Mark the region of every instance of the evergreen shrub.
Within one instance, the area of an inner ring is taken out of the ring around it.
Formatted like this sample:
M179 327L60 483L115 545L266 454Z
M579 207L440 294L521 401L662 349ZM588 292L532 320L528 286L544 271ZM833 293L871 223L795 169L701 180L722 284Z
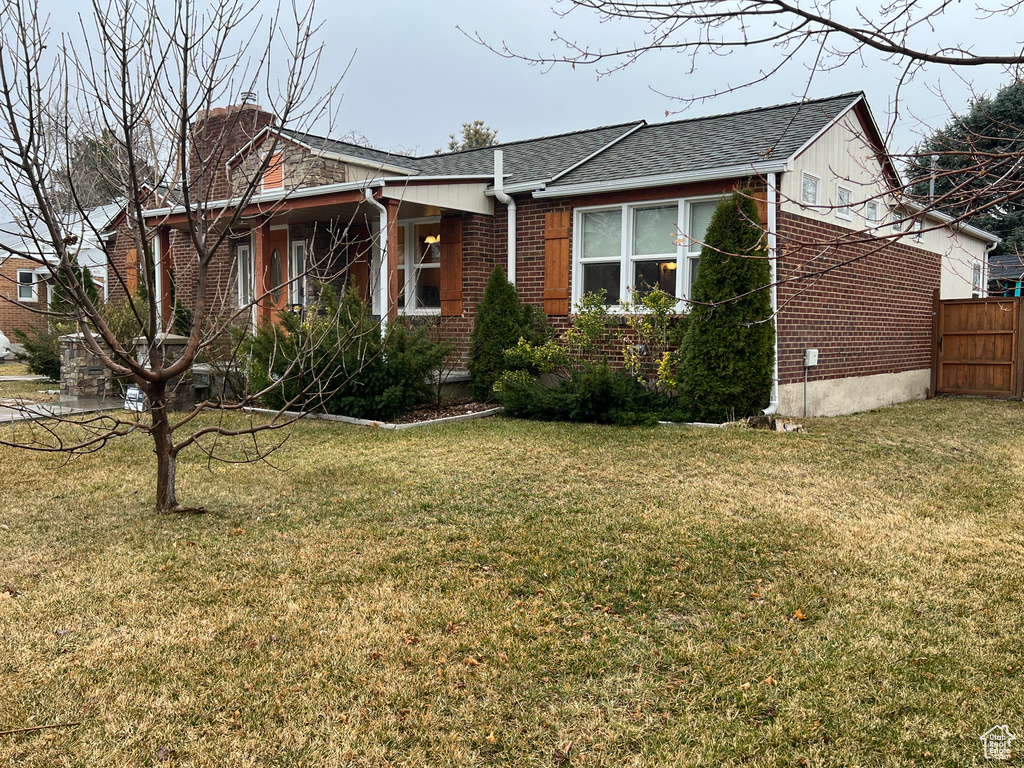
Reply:
M769 291L770 267L765 239L756 204L748 192L736 192L720 201L708 227L693 290L693 300L679 367L679 384L685 407L697 420L719 422L755 415L769 404L772 380L775 332Z
M495 398L493 386L507 368L505 360L505 351L515 346L519 340L538 341L549 335L546 318L540 310L522 302L514 286L509 283L502 268L498 266L493 271L478 305L470 341L468 366L472 394L478 401L489 401Z
M439 367L451 348L448 344L431 340L426 327L413 330L400 323L391 323L385 338L381 339L380 324L372 318L364 302L354 291L344 293L340 299L330 286L324 286L319 303L303 315L282 312L280 324L267 324L257 330L248 345L247 372L251 392L267 391L263 396L263 405L276 409L284 407L367 419L390 420L411 405L428 400L432 393L430 374Z

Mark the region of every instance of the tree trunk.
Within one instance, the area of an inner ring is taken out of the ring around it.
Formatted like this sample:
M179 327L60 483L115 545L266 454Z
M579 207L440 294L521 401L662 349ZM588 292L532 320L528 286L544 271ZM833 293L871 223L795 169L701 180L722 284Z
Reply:
M177 511L179 507L176 496L176 451L174 451L166 400L166 387L163 383L152 385L150 394L151 404L152 434L157 461L157 478L156 509L157 513L164 514Z

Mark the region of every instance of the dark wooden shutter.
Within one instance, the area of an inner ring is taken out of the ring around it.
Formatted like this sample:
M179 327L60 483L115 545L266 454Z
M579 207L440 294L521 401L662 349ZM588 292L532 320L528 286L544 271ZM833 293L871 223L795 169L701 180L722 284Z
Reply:
M441 306L442 317L458 316L463 313L463 289L462 218L443 218L441 222L440 234L441 238L440 290Z
M566 210L546 213L545 240L544 310L548 316L565 316L569 314L570 306L570 297L569 288L571 268L570 224L571 218L571 211Z

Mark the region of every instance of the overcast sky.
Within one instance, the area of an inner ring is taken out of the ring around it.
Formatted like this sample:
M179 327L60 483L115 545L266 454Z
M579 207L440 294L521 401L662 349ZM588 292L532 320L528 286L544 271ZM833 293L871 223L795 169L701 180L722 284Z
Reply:
M554 31L595 48L608 49L641 41L643 28L636 24L600 24L591 13L576 11L561 19L552 9L554 0L389 0L383 2L321 1L316 12L324 22L319 34L327 47L320 77L322 87L338 78L351 58L352 64L339 88L343 98L332 136L354 131L363 134L373 145L390 150L428 153L447 144L448 134L458 132L462 123L480 118L497 131L499 140L510 141L641 119L653 122L727 112L797 100L807 91L807 68L795 67L770 82L685 109L669 95L690 96L734 85L771 59L771 49L744 50L729 58L704 58L692 74L686 57L668 52L652 53L626 69L598 80L594 68L561 66L543 68L495 54L463 33L476 34L499 48L503 43L523 54L557 55L565 49L551 39ZM890 150L909 150L927 127L939 127L950 119L949 107L964 112L972 92L993 94L1009 77L995 67L957 73L937 68L904 87ZM987 52L1016 52L1021 49L1019 20L1000 15L975 22L974 2L957 2L934 29L922 25L917 43L974 45ZM814 98L863 89L883 131L889 126L898 73L892 64L866 55L837 71L816 75L807 93ZM42 0L51 10L54 26L73 21L72 7L87 7L83 0ZM847 13L877 7L883 0L860 3L841 0L832 5Z
M652 122L724 112L797 100L806 89L806 69L795 68L776 80L701 104L666 119L666 110L675 113L683 106L662 94L688 96L739 81L743 66L767 62L770 49L743 52L730 58L706 58L692 75L686 57L668 52L653 53L623 71L598 79L593 68L560 66L544 70L521 61L505 59L469 39L459 28L499 46L504 42L518 52L550 54L565 50L551 40L553 32L606 49L640 40L643 29L637 25L598 24L593 16L578 11L559 19L548 0L445 0L391 0L383 3L342 3L321 7L332 60L340 63L355 51L355 58L342 86L344 97L338 128L362 132L374 144L391 150L402 148L429 152L446 144L447 137L467 121L481 119L499 131L499 140L509 141L643 118ZM963 112L972 91L992 93L1009 78L1000 68L992 67L959 74L938 68L903 88L902 116L893 135L892 151L910 149L925 125L940 126L950 119L946 102ZM889 123L898 74L894 66L873 56L815 78L808 94L814 98L864 89L877 120L885 127ZM961 3L934 31L924 27L921 38L978 46L978 50L1020 51L1020 25L1012 19L973 20L973 3Z

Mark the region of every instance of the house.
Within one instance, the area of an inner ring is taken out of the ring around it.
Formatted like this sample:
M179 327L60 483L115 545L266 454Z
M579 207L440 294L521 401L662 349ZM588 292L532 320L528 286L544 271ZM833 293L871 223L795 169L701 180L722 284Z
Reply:
M782 413L803 414L806 374L808 415L851 413L929 394L934 292L951 299L978 291L993 236L915 207L892 194L902 186L862 93L853 93L717 116L653 124L636 121L486 148L413 158L276 127L273 116L250 104L212 111L197 134L200 146L208 137L226 138L224 156L201 181L209 200L229 200L258 172L259 185L207 285L207 300L238 308L257 298L254 321L270 321L278 311L310 304L321 281L357 288L381 318L435 324L465 356L476 307L491 270L501 264L525 301L542 306L557 330L567 328L572 306L584 292L604 290L613 308L632 288L658 287L678 297L682 313L699 263L701 242L717 200L732 189L746 189L757 199L777 281L771 297L777 310L777 368L771 403ZM157 275L164 319L170 318L168 283L174 274L178 300L195 301L195 258L185 237L186 215L179 206L148 211L160 268ZM113 241L111 261L121 271L130 271L131 252ZM817 349L817 364L804 366L807 349Z
M33 237L32 226L22 221L0 223L0 335L16 343L15 331L24 331L45 324L45 316L41 313L46 311L53 296L54 283L51 270L56 261L52 248L44 248L45 236ZM73 216L68 217L66 230L75 241L77 263L88 269L100 295L105 297L108 256L98 233L120 206L113 204L93 209L87 217ZM98 223L99 229L89 223Z

